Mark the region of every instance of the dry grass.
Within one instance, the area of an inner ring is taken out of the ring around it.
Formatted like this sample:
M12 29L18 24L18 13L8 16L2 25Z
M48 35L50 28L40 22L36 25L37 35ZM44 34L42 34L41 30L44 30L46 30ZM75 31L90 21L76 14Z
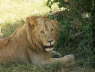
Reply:
M38 15L37 14L39 15L40 14L44 14L48 12L49 10L49 9L45 4L46 0L0 0L0 24L7 22L14 22L16 20L22 19L26 17L27 16L32 15L36 15L34 14Z

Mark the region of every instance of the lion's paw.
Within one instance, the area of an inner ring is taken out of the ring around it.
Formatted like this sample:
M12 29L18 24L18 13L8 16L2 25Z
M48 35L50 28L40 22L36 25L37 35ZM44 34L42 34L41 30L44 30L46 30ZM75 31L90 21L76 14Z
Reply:
M75 63L75 59L74 55L70 54L72 55L66 55L61 59L63 59L63 63L66 67L71 66L73 66Z

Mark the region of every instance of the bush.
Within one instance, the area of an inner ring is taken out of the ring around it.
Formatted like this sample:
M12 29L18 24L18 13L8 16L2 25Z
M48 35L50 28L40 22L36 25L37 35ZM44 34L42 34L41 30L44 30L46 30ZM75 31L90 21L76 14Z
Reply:
M57 51L61 52L62 55L71 53L75 55L77 59L79 64L83 66L88 66L86 65L90 66L94 65L95 67L95 46L93 45L95 41L95 39L94 32L92 35L92 27L93 29L93 33L95 29L94 23L95 25L95 19L94 21L95 15L95 1L93 0L48 0L47 2L47 6L51 8L52 9L53 4L56 3L61 11L58 11L52 14L53 17L51 18L56 18L61 24L63 28L62 29L59 42L56 49ZM65 8L67 9L64 10L64 8ZM92 25L93 23L93 27ZM63 11L62 9L63 8Z
M78 63L79 64L83 66L92 65L91 63L95 63L93 62L95 55L94 57L94 52L92 50L92 25L90 21L90 19L85 19L77 17L73 17L71 13L70 15L70 13L65 11L66 12L62 11L58 11L58 12L53 13L50 15L48 16L51 18L56 19L60 22L61 26L60 29L61 27L60 35L60 39L58 43L58 45L57 45L55 50L60 52L62 55L73 54L75 55Z

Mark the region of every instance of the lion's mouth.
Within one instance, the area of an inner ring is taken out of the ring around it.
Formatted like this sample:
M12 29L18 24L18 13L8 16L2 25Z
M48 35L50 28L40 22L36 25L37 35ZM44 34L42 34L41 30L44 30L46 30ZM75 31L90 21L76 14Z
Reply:
M54 47L54 45L49 45L51 46L44 46L44 49L47 51L52 51Z
M44 46L44 48L53 48L54 46L55 45L52 45L48 46Z

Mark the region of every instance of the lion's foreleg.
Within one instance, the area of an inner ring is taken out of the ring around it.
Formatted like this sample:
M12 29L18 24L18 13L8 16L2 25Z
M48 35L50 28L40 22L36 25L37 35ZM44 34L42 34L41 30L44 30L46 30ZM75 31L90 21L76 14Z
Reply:
M48 61L49 64L56 62L60 62L61 63L65 66L71 66L75 64L75 60L74 55L66 55L66 56L59 58L50 58Z

